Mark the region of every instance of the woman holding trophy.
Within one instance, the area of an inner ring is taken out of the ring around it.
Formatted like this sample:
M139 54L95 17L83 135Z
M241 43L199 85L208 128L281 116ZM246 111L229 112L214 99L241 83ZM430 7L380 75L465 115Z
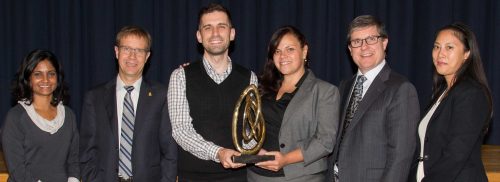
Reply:
M277 30L272 36L268 48L267 60L262 74L259 78L259 90L262 100L262 111L266 124L266 137L259 155L274 155L274 160L259 162L248 169L248 181L324 181L327 165L327 157L333 150L338 125L339 103L339 93L336 86L315 77L312 71L308 69L308 62L307 58L308 46L304 36L299 30L291 26L285 26Z

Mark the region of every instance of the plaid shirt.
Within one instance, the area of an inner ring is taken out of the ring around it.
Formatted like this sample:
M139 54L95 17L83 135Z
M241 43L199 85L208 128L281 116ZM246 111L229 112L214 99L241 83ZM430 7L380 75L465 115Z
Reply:
M171 74L168 91L168 106L172 127L172 134L178 145L198 158L205 160L211 160L216 162L220 162L217 156L218 150L222 148L210 141L205 140L201 135L196 132L193 126L191 117L189 113L189 108L188 101L186 97L186 82L185 73L183 68L178 68ZM227 70L221 75L217 74L206 59L203 59L203 65L208 75L218 84L224 81L228 77L232 70L232 63L230 58L228 58L229 64ZM257 78L255 74L251 72L250 84L254 84L257 85Z

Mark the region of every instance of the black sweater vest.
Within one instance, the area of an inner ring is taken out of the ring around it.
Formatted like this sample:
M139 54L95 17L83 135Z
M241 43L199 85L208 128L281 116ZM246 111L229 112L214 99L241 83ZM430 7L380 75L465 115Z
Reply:
M234 149L232 141L231 133L232 115L235 104L241 93L250 83L251 72L247 69L232 62L232 71L222 83L218 84L211 79L204 67L202 61L198 61L184 68L186 79L186 96L189 104L190 116L193 118L192 123L194 128L205 140L210 141L222 147ZM224 169L221 164L208 160L202 160L179 147L178 167L180 175L187 176L198 173L214 173L214 175L222 173L229 173L234 170Z

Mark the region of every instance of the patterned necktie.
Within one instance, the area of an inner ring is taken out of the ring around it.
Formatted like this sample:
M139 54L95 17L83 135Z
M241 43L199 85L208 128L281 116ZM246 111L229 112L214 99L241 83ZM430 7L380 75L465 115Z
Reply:
M350 97L345 117L344 122L342 133L339 141L339 147L344 137L346 131L350 123L353 118L355 111L356 111L360 101L362 100L363 87L363 83L368 79L364 76L360 74L357 78L355 85ZM334 181L338 182L339 177L336 168L338 166L334 166ZM335 164L336 165L338 157L338 156L340 152L337 152L337 154Z
M342 138L345 133L346 128L347 129L350 124L350 123L353 118L354 114L358 107L359 103L362 99L363 88L363 84L367 79L365 76L361 75L360 74L357 78L357 80L350 98L348 107L346 113L344 121L344 124L342 136Z
M126 86L124 87L127 91L127 92L124 98L123 107L122 121L121 128L120 147L119 158L119 173L123 178L127 179L132 176L132 167L131 163L132 153L132 148L133 134L135 118L135 114L133 104L131 97L131 93L134 88L133 86Z

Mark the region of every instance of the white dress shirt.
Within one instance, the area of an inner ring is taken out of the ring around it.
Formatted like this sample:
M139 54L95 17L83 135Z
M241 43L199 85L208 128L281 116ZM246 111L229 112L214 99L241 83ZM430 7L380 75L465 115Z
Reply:
M386 63L385 59L375 67L369 71L364 74L362 74L360 70L358 68L357 76L361 75L364 75L367 79L363 84L363 89L362 96L363 98L369 88L376 77L380 72L382 70ZM356 83L353 83L353 88L355 84ZM354 80L357 81L357 80L358 79Z
M116 83L116 102L117 109L116 107L118 122L118 139L122 138L121 137L121 127L122 123L123 107L124 98L127 92L127 90L123 87L126 86L130 86L125 84L121 79L120 76L117 76ZM142 77L137 80L131 85L129 85L134 87L134 88L131 92L131 98L133 102L134 111L134 115L136 114L138 101L139 97L140 89L142 81ZM120 139L118 145L119 147L120 145Z

